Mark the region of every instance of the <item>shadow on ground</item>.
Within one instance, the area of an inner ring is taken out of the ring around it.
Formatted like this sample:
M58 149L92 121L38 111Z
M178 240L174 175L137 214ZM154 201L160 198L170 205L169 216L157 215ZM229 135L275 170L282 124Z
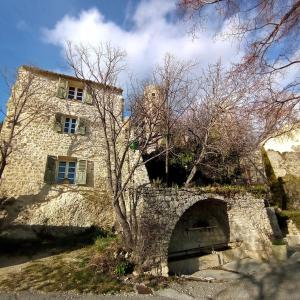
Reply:
M40 234L38 239L31 240L0 238L0 268L2 268L24 263L36 259L44 258L50 256L55 255L74 250L79 249L87 245L93 244L96 237L104 234L101 230L91 227L83 232L75 234L64 235L60 237L55 237L50 234Z

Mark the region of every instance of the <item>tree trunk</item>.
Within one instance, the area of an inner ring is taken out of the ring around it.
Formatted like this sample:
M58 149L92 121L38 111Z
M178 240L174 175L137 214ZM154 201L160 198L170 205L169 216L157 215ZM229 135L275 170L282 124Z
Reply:
M2 160L0 164L0 180L2 177L2 175L4 171L6 164L6 160Z
M190 183L193 179L197 171L197 167L198 166L194 165L185 183L185 186L189 186Z
M167 133L166 142L166 146L165 163L165 178L167 186L169 185L169 137Z
M193 179L197 171L197 166L201 163L205 156L206 152L206 147L203 147L199 156L197 160L194 164L190 173L185 183L185 186L188 186ZM205 139L205 144L207 140L207 136Z

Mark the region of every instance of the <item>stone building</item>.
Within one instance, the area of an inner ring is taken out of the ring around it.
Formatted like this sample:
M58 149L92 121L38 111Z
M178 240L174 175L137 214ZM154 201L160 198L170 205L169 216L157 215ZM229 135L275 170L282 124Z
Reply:
M1 212L0 226L4 227L8 225L22 226L25 231L28 226L36 232L45 227L52 232L59 233L64 229L77 231L94 225L104 227L110 227L114 222L114 217L109 197L106 188L106 170L103 131L100 125L96 108L90 95L87 90L87 82L73 77L26 66L22 66L19 70L19 77L33 74L35 79L39 81L39 86L47 91L43 97L40 93L34 94L30 100L34 106L39 104L41 108L41 117L32 120L13 141L13 149L1 180L0 193L3 200L0 208ZM122 89L110 87L117 105L118 115L121 122L123 115L123 104ZM1 138L5 137L10 131L9 115L13 114L14 106L10 97L7 106L8 117L4 122ZM140 181L148 181L148 176L145 168L140 168L137 175ZM20 82L16 81L15 88L18 92Z

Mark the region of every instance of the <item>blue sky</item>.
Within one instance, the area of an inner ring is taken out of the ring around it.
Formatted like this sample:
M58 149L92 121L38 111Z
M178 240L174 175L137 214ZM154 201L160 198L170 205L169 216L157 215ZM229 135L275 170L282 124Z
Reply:
M106 17L125 29L127 27L126 14L136 6L137 1L111 0L46 0L0 0L0 38L1 42L0 47L0 69L9 71L11 73L15 71L20 65L25 64L35 65L46 69L63 71L66 67L65 62L60 50L57 46L47 42L44 37L43 32L43 28L50 28L54 27L56 23L66 15L76 16L82 11L87 10L93 7L102 12ZM0 100L1 108L7 100L8 96L7 88L1 77L0 88Z
M182 59L196 59L203 66L221 59L228 64L239 57L236 45L231 41L213 40L210 31L203 31L195 41L188 33L188 24L176 18L177 9L176 0L134 0L130 1L122 0L0 0L0 24L1 28L0 35L0 70L6 69L11 73L22 64L34 65L44 69L62 72L68 72L64 58L65 42L70 41L77 43L85 43L93 45L108 42L125 50L127 54L128 73L121 78L120 85L125 85L129 73L141 77L146 76L156 64L162 60L167 51ZM0 84L0 104L3 109L8 98L8 90L1 79ZM221 32L227 28L219 27Z
M138 78L144 78L150 73L154 66L160 63L167 52L183 60L196 60L199 64L199 70L207 65L221 60L225 67L238 60L243 56L243 52L235 40L220 38L214 38L212 34L217 33L221 37L232 30L230 22L216 23L217 17L208 14L205 30L198 30L196 40L189 34L190 24L178 18L177 0L35 0L0 0L0 71L7 70L12 73L20 66L24 64L34 65L44 69L65 73L69 72L64 57L66 41L94 46L103 43L109 43L124 50L127 54L127 73L122 74L119 85L126 90L126 81L131 73ZM0 77L0 107L4 108L9 94L3 80ZM280 78L282 85L295 77L299 70L295 66L286 77Z

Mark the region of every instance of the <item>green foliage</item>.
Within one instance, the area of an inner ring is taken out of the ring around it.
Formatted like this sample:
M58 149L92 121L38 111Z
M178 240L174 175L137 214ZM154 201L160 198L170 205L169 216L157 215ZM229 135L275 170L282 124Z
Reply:
M194 159L194 153L190 152L181 152L176 155L177 156L172 156L170 160L170 164L173 165L178 165L185 168L186 167L190 166Z
M272 244L275 245L286 245L285 241L282 239L276 239L272 241Z
M134 266L131 262L127 261L123 261L119 263L118 263L115 269L115 274L119 276L123 276L125 275L133 272Z
M129 146L130 149L134 151L138 149L139 145L139 144L138 140L135 140L131 142Z
M300 210L284 210L277 214L282 218L286 219L290 219L294 222L298 229L300 229Z

